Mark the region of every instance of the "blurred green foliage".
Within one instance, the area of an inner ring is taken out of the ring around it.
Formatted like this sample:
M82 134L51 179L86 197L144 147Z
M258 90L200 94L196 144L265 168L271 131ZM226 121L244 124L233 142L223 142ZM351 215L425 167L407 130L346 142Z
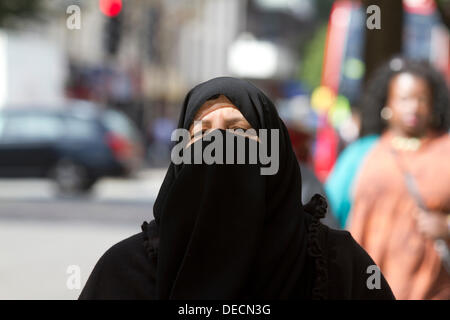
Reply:
M322 68L325 46L327 31L327 23L323 23L316 31L310 41L306 45L303 52L302 57L302 61L299 67L299 77L302 82L311 90L320 85L321 80Z

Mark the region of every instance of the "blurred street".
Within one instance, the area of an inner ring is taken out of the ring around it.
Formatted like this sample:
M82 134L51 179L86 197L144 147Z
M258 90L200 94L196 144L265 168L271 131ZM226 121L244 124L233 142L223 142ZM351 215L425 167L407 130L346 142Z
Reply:
M98 182L90 196L67 198L55 197L51 182L41 179L0 179L0 251L2 259L0 266L0 299L76 299L81 291L92 269L99 258L110 246L138 232L143 221L152 219L152 206L166 170L153 169L141 171L134 179L120 179L106 178ZM69 290L65 284L69 276L66 272L69 265L79 265L81 272L81 290Z

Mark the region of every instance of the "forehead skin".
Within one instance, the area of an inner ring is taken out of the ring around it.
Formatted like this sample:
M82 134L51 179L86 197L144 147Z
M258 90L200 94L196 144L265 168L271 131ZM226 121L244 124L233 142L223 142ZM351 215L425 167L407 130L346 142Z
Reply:
M239 109L234 105L232 103L226 96L222 95L220 95L217 99L211 100L206 101L200 108L197 112L194 118L194 122L202 119L208 114L218 109L225 107L230 107L237 110Z
M425 94L429 97L431 94L429 86L426 80L419 76L413 74L407 73L400 73L394 77L391 81L389 85L389 97L400 95L401 96L419 94Z

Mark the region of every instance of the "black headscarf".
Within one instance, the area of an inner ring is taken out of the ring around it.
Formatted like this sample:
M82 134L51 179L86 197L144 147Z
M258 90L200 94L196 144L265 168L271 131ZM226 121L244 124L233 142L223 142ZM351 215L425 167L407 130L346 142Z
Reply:
M150 256L156 267L156 299L225 299L256 298L271 299L310 298L314 272L307 253L307 229L311 218L305 211L301 201L301 177L299 165L293 152L287 130L277 113L275 106L263 92L247 81L228 77L219 77L195 86L185 98L178 125L179 128L189 129L199 108L210 98L219 94L226 96L241 112L254 129L279 129L279 171L273 175L261 175L258 165L228 165L214 164L170 165L154 206L154 220L149 224L144 224L143 228L148 238L147 246Z

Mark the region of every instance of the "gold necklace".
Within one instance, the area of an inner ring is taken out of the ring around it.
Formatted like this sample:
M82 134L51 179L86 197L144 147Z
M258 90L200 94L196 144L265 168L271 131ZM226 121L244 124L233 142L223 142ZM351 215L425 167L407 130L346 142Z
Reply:
M415 151L419 149L421 145L421 140L418 138L412 137L412 138L397 136L396 136L392 138L391 143L394 148L398 150L413 151Z

